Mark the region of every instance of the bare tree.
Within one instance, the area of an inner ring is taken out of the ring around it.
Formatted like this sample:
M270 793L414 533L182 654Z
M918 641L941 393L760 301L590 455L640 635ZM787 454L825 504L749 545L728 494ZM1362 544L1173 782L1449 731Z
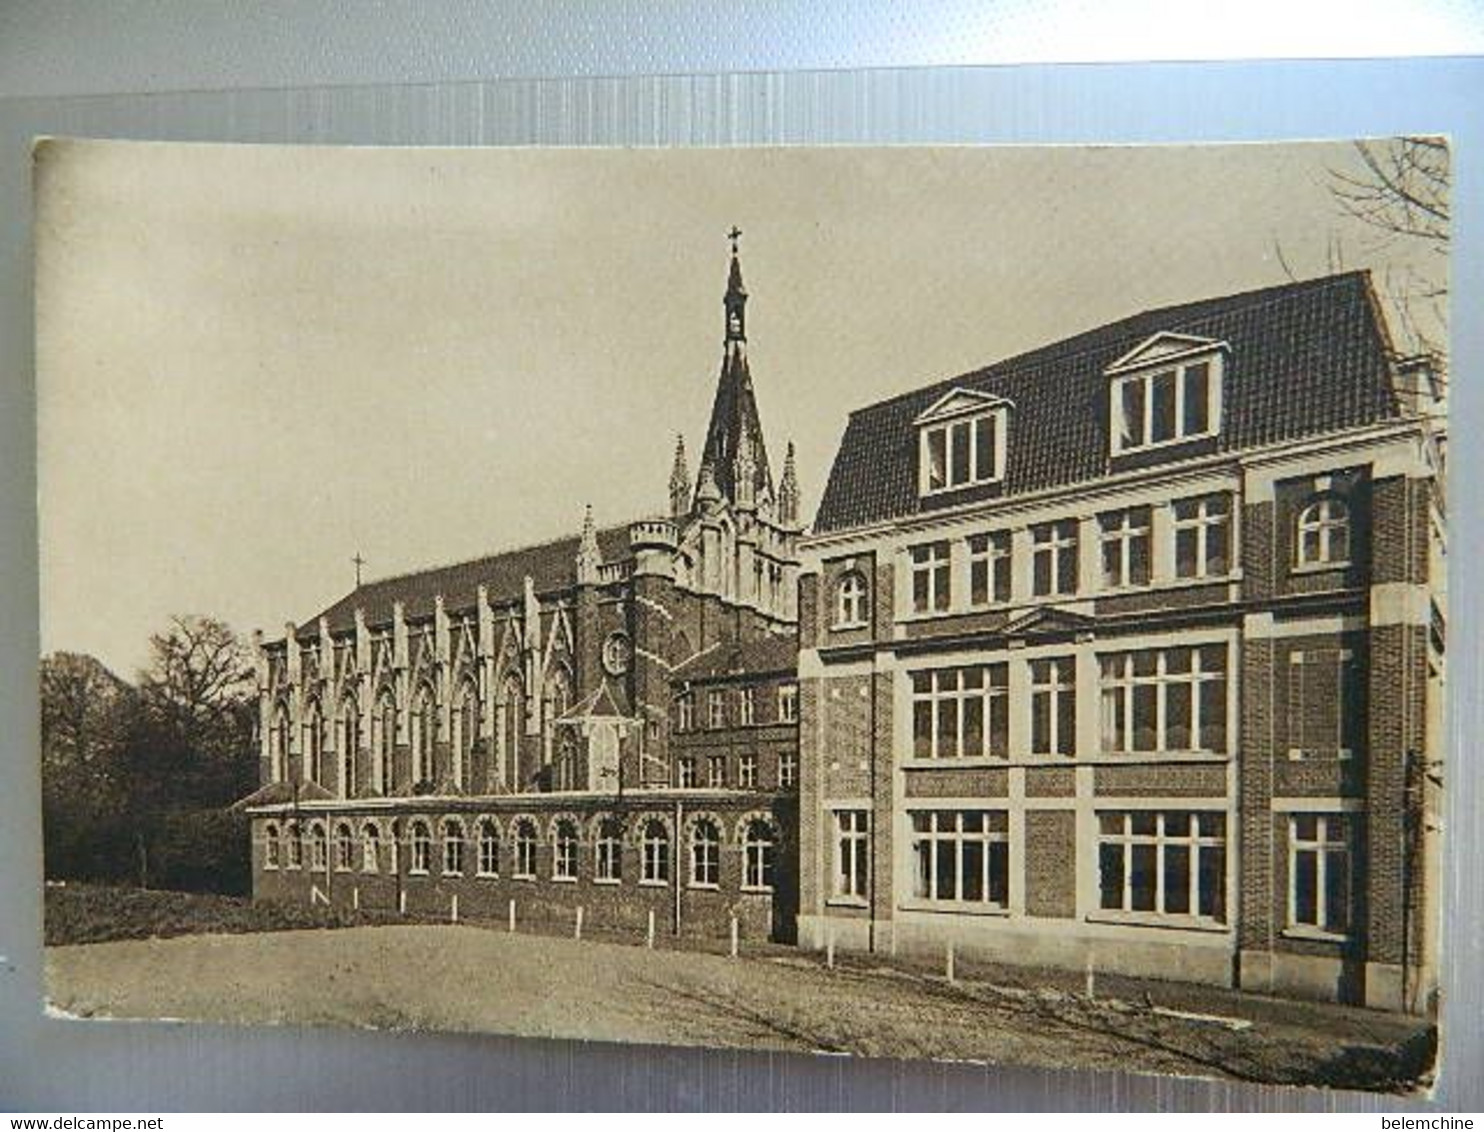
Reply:
M215 618L191 615L173 617L168 631L151 636L151 665L139 676L139 689L154 722L169 727L190 745L207 738L224 725L234 724L253 689L253 670L246 647L229 626Z

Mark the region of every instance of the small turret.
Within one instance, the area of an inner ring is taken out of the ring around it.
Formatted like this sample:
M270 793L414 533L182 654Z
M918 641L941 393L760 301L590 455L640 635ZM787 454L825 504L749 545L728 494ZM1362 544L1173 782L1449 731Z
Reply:
M786 527L797 527L800 507L800 493L795 464L795 452L794 445L791 440L787 446L784 466L778 492L778 517L781 524Z
M696 494L696 500L698 508L719 503L722 497L712 465L708 462L704 462L701 466Z
M669 482L670 503L672 516L678 518L687 513L690 503L692 486L687 464L683 435L677 435L677 441L672 469Z
M576 558L576 573L578 583L584 585L596 584L599 579L599 567L601 563L601 554L597 540L596 531L591 505L587 505L585 512L583 527Z

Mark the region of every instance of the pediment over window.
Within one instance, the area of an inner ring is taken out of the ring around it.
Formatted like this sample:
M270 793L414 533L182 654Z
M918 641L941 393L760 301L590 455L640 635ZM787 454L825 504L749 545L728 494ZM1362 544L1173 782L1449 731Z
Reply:
M1215 339L1171 332L1160 332L1153 335L1114 361L1106 370L1109 375L1142 369L1198 354L1212 352L1229 348L1226 343Z
M1042 608L1029 611L1006 624L1002 634L1012 638L1057 637L1091 632L1095 624L1093 617L1070 610L1053 608Z
M983 392L957 388L942 396L913 421L920 425L976 412L1011 406L1011 401Z

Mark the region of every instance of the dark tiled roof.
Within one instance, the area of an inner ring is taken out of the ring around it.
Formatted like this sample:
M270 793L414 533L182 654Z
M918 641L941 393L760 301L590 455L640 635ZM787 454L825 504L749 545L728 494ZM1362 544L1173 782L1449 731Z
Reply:
M1388 382L1387 356L1390 349L1366 272L1355 272L1149 311L853 412L834 462L813 529L820 533L918 514L916 417L956 386L1012 400L1004 492L1006 496L1085 481L1106 474L1109 466L1105 368L1156 333L1166 331L1222 340L1231 347L1223 387L1223 418L1218 450L1233 451L1394 417L1399 409Z
M702 465L710 465L717 484L724 497L730 500L736 500L735 460L744 437L751 441L754 462L753 489L757 496L773 493L773 482L748 363L744 355L730 353L723 359L702 454Z
M724 644L702 652L676 668L671 675L672 680L695 680L752 674L791 672L797 668L797 640L795 634L770 635L741 643Z
M531 576L538 594L575 585L575 562L580 536L572 536L465 562L367 582L349 593L323 611L332 633L353 629L356 607L364 608L369 626L390 622L395 601L404 603L404 615L411 620L432 616L437 594L442 594L449 613L473 608L479 585L487 586L491 602L521 598L526 574ZM599 547L604 563L627 560L630 554L627 523L597 531ZM300 625L300 637L317 633L318 616Z

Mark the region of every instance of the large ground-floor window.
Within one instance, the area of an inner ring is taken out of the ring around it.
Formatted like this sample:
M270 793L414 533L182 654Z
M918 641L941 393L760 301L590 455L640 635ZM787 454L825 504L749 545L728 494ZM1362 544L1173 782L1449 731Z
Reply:
M1288 890L1288 919L1291 926L1341 935L1348 933L1351 923L1352 885L1351 847L1353 830L1348 815L1308 813L1289 816Z
M834 897L849 900L865 900L867 893L870 856L868 814L866 810L838 810L833 814L834 834L834 875L832 892Z
M910 811L914 868L913 894L917 899L1003 907L1008 903L1009 864L1008 849L1008 814L1003 811L957 810Z
M1179 810L1171 811L1099 812L1100 905L1106 910L1225 921L1226 857L1224 812Z

